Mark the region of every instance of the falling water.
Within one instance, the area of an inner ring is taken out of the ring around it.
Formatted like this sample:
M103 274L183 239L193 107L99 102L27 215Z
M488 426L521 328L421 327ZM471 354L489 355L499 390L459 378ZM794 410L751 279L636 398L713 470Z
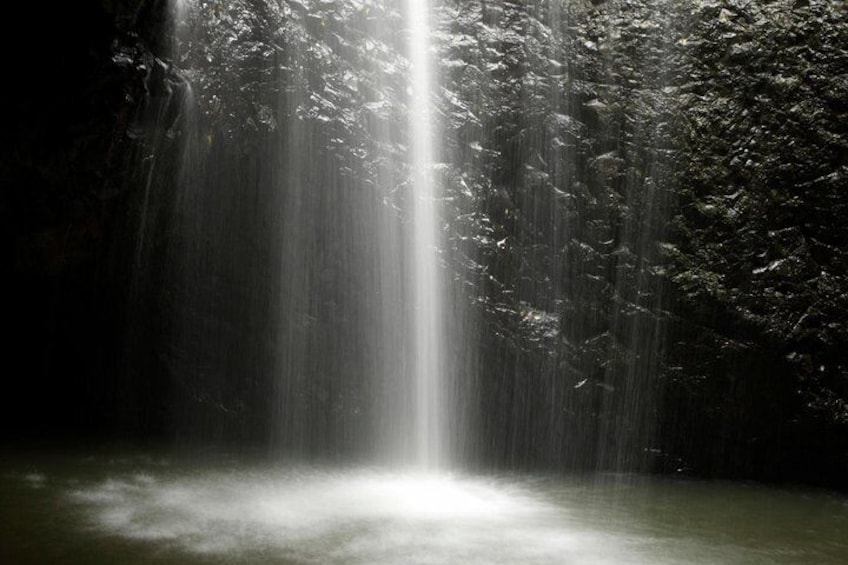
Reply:
M442 316L441 292L437 259L438 235L438 188L433 174L434 138L431 99L432 92L429 1L425 0L407 0L409 27L408 47L411 65L410 81L411 97L409 116L410 156L413 193L412 204L411 271L413 309L412 320L413 351L412 372L416 395L416 425L417 461L427 467L438 467L443 456L443 426L442 399L443 348L439 327Z
M657 222L651 187L661 186L646 120L618 125L597 108L623 103L597 66L578 59L569 74L560 63L586 47L567 22L589 17L582 8L547 2L507 3L503 11L476 4L440 7L437 20L427 0L324 3L271 3L240 1L225 5L172 0L181 55L174 57L196 88L183 98L202 115L183 124L184 152L171 237L169 352L171 426L190 441L258 439L291 458L412 464L429 469L445 467L448 453L511 465L532 461L629 469L650 444L653 395L650 391L659 337L653 313L659 304L650 273ZM446 306L447 272L463 287ZM619 129L625 124L638 143L621 144ZM480 323L462 314L462 305L474 304ZM584 85L597 83L595 98L585 102ZM436 48L445 73L438 77L433 63ZM451 206L450 218L439 210L443 201ZM498 25L480 28L479 17ZM547 56L531 58L533 48Z
M225 6L173 0L176 63L194 81L196 95L185 100L200 107L200 118L184 125L187 148L180 170L170 249L169 305L172 313L167 360L174 375L171 424L185 441L227 440L240 436L265 440L272 450L290 458L376 461L434 469L445 463L444 320L442 267L439 263L439 195L433 164L436 158L429 2L408 0L337 6L235 2ZM253 44L266 46L266 50L243 48Z

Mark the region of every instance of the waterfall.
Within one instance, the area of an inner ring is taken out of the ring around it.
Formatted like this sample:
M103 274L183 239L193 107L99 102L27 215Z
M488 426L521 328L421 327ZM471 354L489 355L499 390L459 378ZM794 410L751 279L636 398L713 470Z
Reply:
M172 371L172 422L179 437L198 442L243 437L265 441L273 451L295 459L343 459L437 468L445 462L444 319L438 185L433 171L436 158L429 3L423 0L345 5L243 2L202 4L188 0L172 0L171 11L175 29L174 62L193 83L198 118L184 125L185 156L180 170L169 257L170 350L166 359Z
M443 457L443 429L445 418L442 408L443 380L442 376L444 371L442 334L439 327L443 314L442 296L437 251L439 244L439 230L438 189L433 172L435 142L431 100L433 87L431 61L429 1L425 0L407 0L409 27L408 47L411 66L409 82L411 93L409 113L410 163L413 193L412 204L412 229L410 250L411 264L410 270L413 310L411 319L413 343L412 373L416 397L415 410L416 457L418 462L426 467L438 467Z
M170 239L168 352L169 424L184 438L262 443L291 459L372 462L440 469L461 455L467 462L623 469L639 466L651 451L660 345L661 255L656 245L664 219L662 188L673 158L660 114L667 94L661 73L637 74L642 57L661 70L667 47L657 26L634 27L630 39L605 34L589 6L548 1L442 4L436 9L426 0L264 2L253 0L205 3L173 0L180 50L174 61L193 85L184 99L197 107L196 117L182 127L186 148ZM632 79L619 73L620 51L629 53ZM645 23L661 12L660 1L642 6Z

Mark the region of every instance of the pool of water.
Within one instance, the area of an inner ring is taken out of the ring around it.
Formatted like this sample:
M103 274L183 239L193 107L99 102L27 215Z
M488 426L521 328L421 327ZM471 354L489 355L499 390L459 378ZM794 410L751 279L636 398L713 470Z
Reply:
M618 476L571 479L525 476L480 476L362 468L334 470L263 464L243 464L228 460L200 463L148 457L68 457L5 462L0 478L0 563L251 563L324 564L499 564L848 563L848 498L821 491L782 490L747 484Z

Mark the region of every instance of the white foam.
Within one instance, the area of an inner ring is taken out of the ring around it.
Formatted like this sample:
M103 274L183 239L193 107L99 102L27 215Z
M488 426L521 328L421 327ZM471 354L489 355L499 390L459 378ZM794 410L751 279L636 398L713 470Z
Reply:
M71 496L86 508L94 526L108 533L132 539L167 542L186 552L245 555L257 552L305 563L513 564L556 563L639 563L613 535L588 530L564 508L548 502L517 483L443 475L362 471L343 473L277 471L264 473L210 473L193 476L161 478L148 475L113 478L92 487L74 492Z

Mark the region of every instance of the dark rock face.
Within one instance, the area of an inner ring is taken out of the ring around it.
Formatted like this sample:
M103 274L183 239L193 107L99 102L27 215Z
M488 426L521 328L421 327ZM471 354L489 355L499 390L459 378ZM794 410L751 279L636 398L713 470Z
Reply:
M809 480L837 481L845 474L848 384L846 304L848 232L845 225L848 142L845 129L848 60L845 9L834 2L747 4L709 1L690 14L685 85L680 96L682 164L675 185L677 208L668 249L674 318L667 376L667 431L675 450L686 451L693 465L706 471L787 478L800 474Z
M144 131L157 107L167 103L157 91L173 78L159 71L165 2L138 1L70 4L45 8L28 5L15 17L39 33L31 37L37 48L25 44L4 50L15 53L5 74L17 83L6 87L8 116L2 130L4 154L0 164L0 226L3 257L1 270L7 374L16 381L16 394L4 394L2 435L9 438L58 434L101 433L113 422L115 379L126 315L125 299L131 265L126 259L133 239L132 213L151 153L153 131Z
M480 456L510 465L528 461L559 466L640 467L711 474L839 483L846 471L845 273L845 165L846 11L836 3L641 2L571 3L559 9L548 2L463 3L449 16L454 43L447 49L448 89L457 94L447 106L458 160L451 180L458 204L454 252L466 274L463 287L482 311L485 386L480 408L486 435L503 437Z

